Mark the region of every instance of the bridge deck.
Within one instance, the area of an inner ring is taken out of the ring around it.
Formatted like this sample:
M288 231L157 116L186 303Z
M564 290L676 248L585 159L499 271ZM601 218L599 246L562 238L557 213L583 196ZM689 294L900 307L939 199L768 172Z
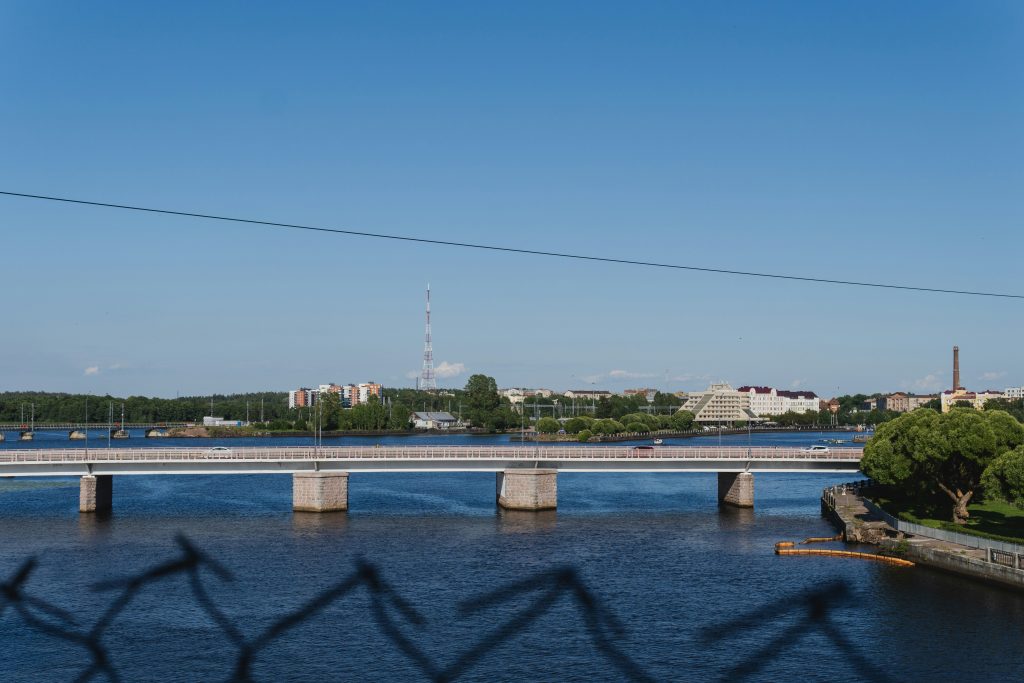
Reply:
M812 453L798 448L744 447L667 447L641 448L626 446L392 447L352 447L248 447L217 450L210 448L136 448L14 449L0 451L0 476L61 476L90 474L207 474L286 473L318 470L375 472L418 471L501 471L509 468L540 467L566 471L786 472L857 472L863 450L854 448L837 448L825 453Z

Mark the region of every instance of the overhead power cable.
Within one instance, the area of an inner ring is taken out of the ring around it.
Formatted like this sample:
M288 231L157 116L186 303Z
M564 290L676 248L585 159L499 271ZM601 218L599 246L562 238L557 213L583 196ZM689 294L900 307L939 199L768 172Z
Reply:
M1024 299L1024 294L1018 294L952 289L873 282L832 279L787 274L759 272L645 261L590 255L527 249L512 247L342 229L201 213L50 196L0 190L0 195L88 206L229 222L397 241L528 255L686 271L815 283L946 294L1015 299Z

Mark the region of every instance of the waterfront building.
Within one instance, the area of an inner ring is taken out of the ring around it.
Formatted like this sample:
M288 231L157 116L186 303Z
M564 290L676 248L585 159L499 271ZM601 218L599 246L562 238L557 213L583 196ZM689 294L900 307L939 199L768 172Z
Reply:
M218 427L224 426L233 427L240 427L245 425L244 421L238 420L225 420L223 417L203 416L203 426L211 427L209 426Z
M413 412L411 416L411 420L415 429L430 430L446 430L461 427L459 420L447 412L443 411L429 412Z
M759 417L750 407L750 394L733 389L729 384L724 382L711 384L708 389L702 392L691 392L681 410L685 410L694 414L696 423L718 423L742 421L760 421Z
M787 412L803 413L819 411L819 398L814 392L781 390L765 386L742 386L738 391L749 395L749 407L757 416L770 416L781 415Z

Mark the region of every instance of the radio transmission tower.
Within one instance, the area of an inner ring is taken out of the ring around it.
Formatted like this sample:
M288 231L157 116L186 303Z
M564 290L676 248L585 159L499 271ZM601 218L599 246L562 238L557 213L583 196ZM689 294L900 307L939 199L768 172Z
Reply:
M432 391L437 389L433 361L430 310L430 287L428 283L426 293L426 317L425 338L422 370L418 389Z

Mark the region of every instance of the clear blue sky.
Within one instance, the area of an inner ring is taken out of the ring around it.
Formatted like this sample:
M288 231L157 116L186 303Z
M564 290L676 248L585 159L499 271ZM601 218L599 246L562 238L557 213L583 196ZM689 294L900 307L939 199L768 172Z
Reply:
M762 2L254 3L30 2L0 3L0 189L447 239L746 270L1024 293L1024 5L1018 2ZM951 345L960 344L964 385L1000 388L1024 383L1024 302L791 283L516 256L143 215L0 197L1 281L5 297L0 353L0 388L170 395L286 388L329 381L409 385L421 362L423 288L433 284L435 359L463 372L441 380L460 387L470 372L493 374L501 386L701 388L709 379L810 388L821 394L947 387Z

